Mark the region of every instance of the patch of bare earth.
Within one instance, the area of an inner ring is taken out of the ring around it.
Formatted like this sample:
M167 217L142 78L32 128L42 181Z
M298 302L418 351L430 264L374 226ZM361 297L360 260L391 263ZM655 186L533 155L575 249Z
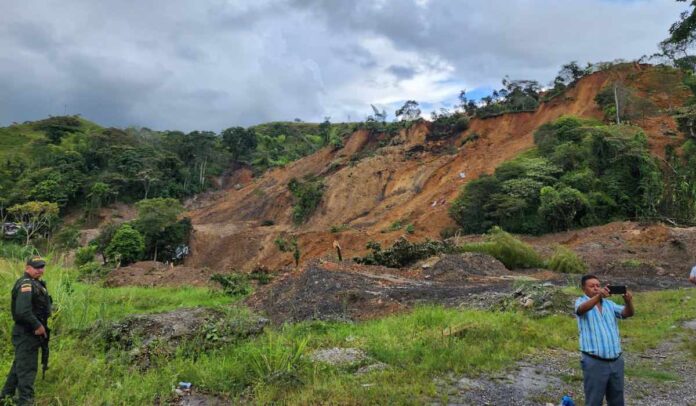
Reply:
M210 277L216 272L207 268L195 268L184 266L175 266L153 261L142 261L123 267L116 269L109 274L105 281L105 285L110 287L129 286L167 286L171 287L180 286L213 286L210 281Z

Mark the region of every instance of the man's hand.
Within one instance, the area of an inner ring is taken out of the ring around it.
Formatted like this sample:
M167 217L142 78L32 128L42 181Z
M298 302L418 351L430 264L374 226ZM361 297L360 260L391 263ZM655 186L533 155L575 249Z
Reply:
M45 338L47 338L47 333L45 327L42 325L34 331L34 334L38 336L42 336Z
M633 297L631 292L627 290L627 291L623 296L624 300L628 303L629 302L631 302Z
M601 296L601 298L606 298L610 296L610 293L608 285L607 285L600 291L599 296Z

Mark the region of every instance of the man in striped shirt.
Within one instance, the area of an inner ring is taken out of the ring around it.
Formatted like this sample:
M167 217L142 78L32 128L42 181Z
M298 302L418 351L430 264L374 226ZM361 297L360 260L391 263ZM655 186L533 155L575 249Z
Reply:
M585 405L590 406L601 406L605 395L609 406L624 406L624 361L621 355L622 353L617 320L634 316L634 309L632 301L632 295L628 290L624 295L625 306L619 305L606 298L610 296L608 286L602 287L598 278L594 275L584 275L581 280L582 289L585 294L575 301L575 308L580 335L579 339L582 356L581 363L584 379Z

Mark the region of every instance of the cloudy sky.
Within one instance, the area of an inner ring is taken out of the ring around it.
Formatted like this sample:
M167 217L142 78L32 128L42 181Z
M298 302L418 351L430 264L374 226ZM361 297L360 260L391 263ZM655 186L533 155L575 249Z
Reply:
M54 115L79 114L104 126L143 126L155 129L206 130L218 131L233 126L299 118L305 121L319 121L328 115L332 121L361 120L371 113L370 103L386 109L390 116L405 100L416 99L426 111L452 104L461 88L480 96L499 86L502 76L550 83L561 65L575 59L581 63L635 58L656 52L659 43L687 4L670 0L229 0L136 0L106 1L0 0L0 126Z

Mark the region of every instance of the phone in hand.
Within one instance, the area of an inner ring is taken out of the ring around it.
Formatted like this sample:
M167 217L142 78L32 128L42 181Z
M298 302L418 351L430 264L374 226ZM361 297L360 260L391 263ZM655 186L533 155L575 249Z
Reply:
M622 294L620 295L626 294L627 290L625 285L610 285L608 286L609 290L610 295L618 294Z

